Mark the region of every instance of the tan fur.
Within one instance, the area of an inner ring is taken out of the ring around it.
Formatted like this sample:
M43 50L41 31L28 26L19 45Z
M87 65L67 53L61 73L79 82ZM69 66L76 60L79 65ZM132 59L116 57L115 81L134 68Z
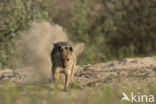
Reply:
M68 42L57 42L59 43L55 43L54 46L54 47L51 53L52 65L53 63L52 68L52 74L54 83L56 83L57 79L58 80L60 73L64 73L65 75L65 81L64 90L67 90L68 87L70 82L72 79L73 71L75 67L76 62L76 58L72 47Z

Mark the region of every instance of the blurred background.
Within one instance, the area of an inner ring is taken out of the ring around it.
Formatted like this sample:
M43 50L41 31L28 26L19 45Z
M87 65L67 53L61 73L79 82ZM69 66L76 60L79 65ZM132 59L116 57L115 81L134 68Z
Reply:
M133 104L133 102L121 102L122 94L124 91L129 97L133 91L139 100L139 96L150 95L156 96L156 19L156 0L0 0L0 104L63 104L87 104ZM62 91L63 87L51 89L50 87L51 83L47 83L49 76L51 77L51 67L50 52L52 48L52 43L62 39L71 42L74 47L78 47L77 50L83 52L78 56L78 60L76 68L76 72L74 75L74 80L78 83L72 83L68 92ZM149 103L144 101L139 103L144 104ZM81 46L85 46L82 50L80 50ZM144 58L135 58L137 57L146 57ZM117 61L110 61L112 60L119 60ZM156 104L153 102L149 104Z
M0 0L0 69L6 67L13 68L19 66L15 64L14 65L13 60L15 55L14 48L17 43L18 38L21 34L25 32L29 26L33 21L38 21L45 20L53 24L57 24L63 27L67 34L70 40L75 43L81 42L85 43L85 49L82 54L78 58L78 64L91 64L98 63L111 60L120 59L126 57L140 57L147 56L156 55L156 0Z

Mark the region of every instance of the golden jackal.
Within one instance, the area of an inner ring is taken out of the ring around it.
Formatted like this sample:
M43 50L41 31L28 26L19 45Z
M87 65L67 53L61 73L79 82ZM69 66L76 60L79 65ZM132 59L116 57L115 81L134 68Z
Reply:
M73 71L75 67L76 62L76 58L72 47L68 42L57 42L59 43L55 43L53 49L51 53L52 67L52 72L53 82L56 82L58 80L59 76L60 73L64 73L65 75L65 83L64 90L68 90L67 89L69 85L71 79L72 80Z

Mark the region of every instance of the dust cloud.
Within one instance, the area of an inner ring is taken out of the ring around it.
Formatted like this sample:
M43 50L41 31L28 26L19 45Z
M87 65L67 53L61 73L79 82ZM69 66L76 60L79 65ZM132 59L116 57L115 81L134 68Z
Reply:
M25 72L23 73L27 73L28 76L30 76L29 79L37 80L40 79L47 79L51 78L51 68L52 66L50 56L51 51L53 47L53 43L55 43L61 41L66 41L70 42L73 46L75 50L75 52L77 56L82 52L84 48L84 44L83 43L73 44L68 40L67 35L64 31L62 27L58 25L53 24L53 25L48 22L44 21L40 22L35 22L31 24L30 28L26 31L24 33L20 39L18 45L18 50L17 48L20 58L20 62L23 64L24 68L23 68Z

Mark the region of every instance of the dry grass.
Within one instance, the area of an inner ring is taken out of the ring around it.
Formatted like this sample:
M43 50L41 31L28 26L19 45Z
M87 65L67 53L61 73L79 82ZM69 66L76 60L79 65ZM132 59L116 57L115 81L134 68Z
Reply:
M135 89L136 87L131 85L124 89L116 88L117 87L111 88L107 87L101 88L87 88L81 89L72 87L68 92L65 92L60 89L55 88L57 89L50 90L47 85L48 84L42 83L33 83L35 84L28 85L24 85L18 86L14 84L6 84L0 87L0 104L63 104L107 104L131 104L128 102L121 102L122 94L123 91L127 93L128 95L132 92L137 93L139 92L143 94L154 94L152 95L156 96L156 88L155 86L151 87L149 87L146 89ZM144 104L146 103L141 103Z

